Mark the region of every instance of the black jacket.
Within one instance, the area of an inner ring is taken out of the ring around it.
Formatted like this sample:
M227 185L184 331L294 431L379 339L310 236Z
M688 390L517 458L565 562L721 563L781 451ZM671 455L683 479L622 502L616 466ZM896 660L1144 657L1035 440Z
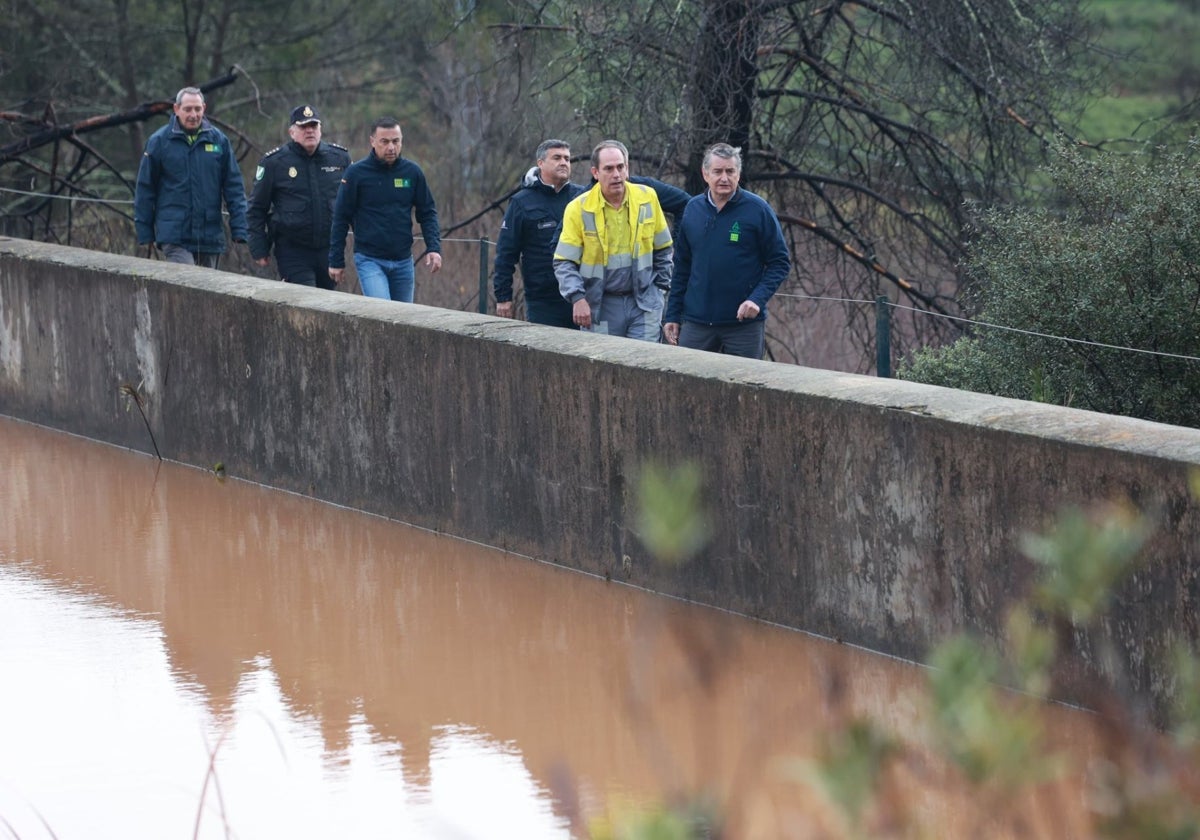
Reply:
M257 168L248 208L249 246L252 258L261 259L268 257L273 243L280 240L296 245L313 248L328 248L332 221L332 209L344 171L351 164L349 152L343 147L322 141L311 157L295 140L266 154Z
M676 228L688 202L692 196L682 189L657 179L646 176L630 175L628 180L633 183L651 187L656 192L660 205L664 212L671 216Z
M497 241L493 285L497 302L507 302L513 300L513 279L515 266L520 259L526 299L549 301L561 300L558 283L553 267L553 254L560 232L565 206L586 189L570 182L557 192L535 176L510 200Z

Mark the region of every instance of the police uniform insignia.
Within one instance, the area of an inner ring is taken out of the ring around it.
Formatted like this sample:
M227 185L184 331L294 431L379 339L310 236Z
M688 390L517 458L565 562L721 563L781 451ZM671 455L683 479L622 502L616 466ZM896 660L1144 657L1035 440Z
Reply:
M262 165L258 165L256 169L255 178L256 181L261 181L265 174L265 169Z
M313 116L313 112L310 106L305 106L303 111L303 115L310 118Z
M295 167L289 167L288 174L290 178L296 178L298 173Z

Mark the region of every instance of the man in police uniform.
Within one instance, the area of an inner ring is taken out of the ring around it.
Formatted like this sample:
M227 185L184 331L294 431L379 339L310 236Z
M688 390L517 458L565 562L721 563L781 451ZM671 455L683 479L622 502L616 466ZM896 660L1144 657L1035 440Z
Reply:
M497 316L515 318L513 287L514 272L519 260L524 288L526 313L530 322L577 330L572 321L572 305L561 296L552 261L565 206L586 188L571 182L571 154L568 142L557 139L547 139L538 146L535 155L536 164L525 179L523 188L511 200L505 214L497 241L493 283Z
M351 162L349 152L342 146L323 142L319 114L309 105L302 105L292 110L288 131L291 141L267 153L257 168L248 208L249 245L252 258L261 266L268 266L272 244L280 278L287 282L330 289L336 288L328 272L328 256L333 204L344 172Z

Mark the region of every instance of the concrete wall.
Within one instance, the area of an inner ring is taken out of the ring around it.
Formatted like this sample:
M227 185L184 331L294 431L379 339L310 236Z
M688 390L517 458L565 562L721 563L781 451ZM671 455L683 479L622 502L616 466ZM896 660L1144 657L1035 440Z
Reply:
M1200 463L1200 431L902 382L746 360L551 329L479 315L310 290L220 272L0 238L0 413L151 453L151 438L121 385L139 388L162 457L254 480L909 658L921 659L933 641L954 630L973 629L997 638L1010 600L1025 591L1031 571L1014 542L1065 505L1127 498L1157 513L1162 523L1145 564L1121 594L1115 618L1099 632L1076 639L1086 658L1112 641L1137 687L1162 700L1171 690L1160 663L1171 643L1198 640L1200 514L1187 489L1189 471ZM639 464L696 459L706 472L713 540L700 558L676 570L655 564L638 541L635 495Z

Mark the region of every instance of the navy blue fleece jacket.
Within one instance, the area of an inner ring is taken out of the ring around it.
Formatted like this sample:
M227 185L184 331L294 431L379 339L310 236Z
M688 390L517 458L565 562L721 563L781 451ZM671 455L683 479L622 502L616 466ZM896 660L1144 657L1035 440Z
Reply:
M350 227L354 229L354 252L381 260L398 261L412 258L414 210L428 251L440 253L440 231L436 206L423 173L418 165L402 157L389 166L372 153L346 169L335 203L330 242L329 268L345 268L345 241Z
M692 198L684 210L675 247L674 271L670 293L663 317L663 323L691 322L713 326L737 325L737 311L742 301L751 300L761 309L756 320L766 319L768 302L790 272L790 258L778 219L768 203L758 196L739 188L719 212L706 193Z

